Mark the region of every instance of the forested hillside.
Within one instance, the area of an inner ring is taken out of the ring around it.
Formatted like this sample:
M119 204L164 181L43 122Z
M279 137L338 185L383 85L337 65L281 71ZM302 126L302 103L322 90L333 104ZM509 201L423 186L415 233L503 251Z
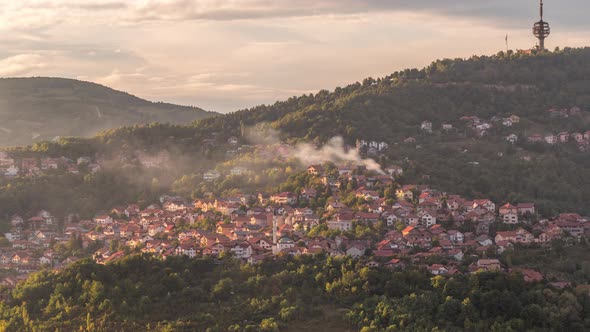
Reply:
M514 114L548 126L556 131L562 128L575 129L578 124L553 123L546 113L549 108L578 106L586 111L590 106L590 48L582 49L572 49L539 55L515 54L500 54L489 57L474 57L467 59L439 60L420 70L410 69L379 79L369 78L343 88L337 88L331 92L324 90L314 95L306 95L271 105L257 107L198 123L196 127L212 130L230 129L237 130L241 124L252 125L261 122L270 122L286 137L294 137L325 140L336 135L343 135L352 143L358 138L392 141L417 134L421 121L430 120L436 124L446 122L458 124L461 116L474 115L483 118Z
M89 140L72 139L50 144L36 144L31 150L54 155L119 154L136 149L146 149L152 151L171 150L203 160L225 161L223 144L232 136L238 137L241 143L257 143L249 138L248 132L258 132L261 123L276 131L277 139L287 142L308 141L322 143L335 136L341 136L352 146L358 139L383 141L389 144L389 148L377 161L402 164L407 171L404 181L428 184L444 190L477 197L489 197L495 200L537 201L544 214L568 210L589 213L585 199L590 196L590 154L574 144L551 144L530 142L529 137L536 135L544 136L562 133L586 133L590 128L590 48L538 54L511 53L461 59L436 61L426 68L405 70L380 79L369 79L345 87L292 98L288 100L199 121L189 126L152 125L147 127L132 127L109 131ZM482 134L469 119L475 118L491 126ZM563 116L548 110L576 110L576 114ZM501 122L508 117L520 118L520 122L505 126ZM419 129L424 121L432 122L432 133ZM518 137L512 144L505 139L510 135ZM203 143L218 145L204 150Z
M308 331L325 331L329 328L323 317L335 316L336 309L341 313L338 330L387 331L473 330L478 331L583 331L589 328L590 299L584 289L558 289L543 283L526 283L520 273L485 272L447 277L432 277L424 270L391 270L386 268L370 269L360 261L348 258L326 258L321 255L295 258L282 257L259 265L244 265L229 257L221 260L177 258L172 257L165 260L136 256L103 266L87 260L79 262L59 273L43 272L35 274L11 292L12 299L0 305L0 328L9 331L208 331L276 331L294 328L314 318L321 322Z
M34 78L12 78L0 79L0 146L26 145L43 140L51 140L58 136L92 136L101 131L128 125L143 124L153 122L186 123L215 115L198 108L180 106L163 103L154 103L93 83L69 79L36 77Z

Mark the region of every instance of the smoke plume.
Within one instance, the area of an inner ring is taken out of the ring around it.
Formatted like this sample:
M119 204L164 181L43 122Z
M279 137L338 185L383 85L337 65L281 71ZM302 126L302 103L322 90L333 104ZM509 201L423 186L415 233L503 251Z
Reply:
M343 138L341 137L334 137L321 147L317 148L310 144L306 143L301 143L295 146L293 155L303 163L306 164L321 164L327 162L332 162L336 164L345 162L353 164L356 166L365 166L369 170L377 172L380 174L385 174L378 163L372 159L363 159L356 149L346 149Z
M374 171L380 174L385 174L378 163L372 159L363 159L355 148L347 149L344 143L344 138L337 136L332 138L323 146L317 147L309 143L298 143L279 152L286 158L293 157L299 160L303 165L322 164L327 162L331 162L335 164L347 163L356 166L365 166L367 170ZM274 145L282 143L280 132L275 129L268 123L258 123L258 125L247 128L245 136L246 140L251 144L264 145Z

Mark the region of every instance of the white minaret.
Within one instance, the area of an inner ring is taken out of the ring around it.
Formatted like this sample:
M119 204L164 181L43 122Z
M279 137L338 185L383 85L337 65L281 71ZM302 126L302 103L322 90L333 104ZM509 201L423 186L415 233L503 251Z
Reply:
M277 241L278 222L277 219L276 210L274 210L273 213L273 222L272 231L273 241L273 245L272 249L273 255L277 255L279 253L279 249Z

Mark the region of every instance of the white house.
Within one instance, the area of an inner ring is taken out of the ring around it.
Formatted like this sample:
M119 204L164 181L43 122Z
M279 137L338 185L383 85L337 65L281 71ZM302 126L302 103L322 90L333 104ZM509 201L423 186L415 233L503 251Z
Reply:
M444 266L439 264L434 264L430 266L429 265L428 270L429 272L434 275L443 275L447 273L448 273L448 269Z
M447 254L454 259L458 261L460 261L464 258L464 254L463 251L457 248L456 248L448 251Z
M94 218L94 222L98 224L110 224L114 222L113 218L107 215L102 215L104 216L98 216Z
M255 243L265 250L271 250L272 248L272 243L263 238L259 240Z
M475 239L481 246L489 246L493 244L492 238L491 240L487 235L482 235Z
M436 216L433 215L429 213L424 213L421 218L422 224L428 227L430 227L436 224Z
M556 144L558 139L557 136L551 134L544 137L545 142L549 144Z
M333 229L343 231L348 231L352 229L352 221L348 220L335 220L333 221L329 221L327 222L328 226L329 229Z
M231 175L241 175L247 171L247 169L245 167L237 166L230 170Z
M296 203L297 201L297 196L294 194L290 192L283 192L278 194L272 195L269 200L277 204L283 204L292 205Z
M44 265L50 265L52 261L51 258L50 258L46 256L41 256L39 259L39 264Z
M506 139L507 141L513 144L515 144L518 140L518 136L515 134L511 134L506 137Z
M400 220L400 218L394 214L389 214L386 219L387 223L387 226L391 227L392 226L398 221Z
M238 243L233 246L230 250L235 257L241 259L247 259L251 257L253 253L253 250L251 245L247 242L241 242L243 243Z
M217 179L221 176L220 172L216 170L211 170L204 173L203 178L206 181L213 181Z
M86 164L90 164L91 162L91 158L89 157L79 157L76 162L78 164L76 165Z
M461 232L457 230L449 230L448 233L449 240L453 242L454 243L462 243L464 240L464 234Z
M473 207L473 209L477 208L479 206L485 209L490 212L495 212L495 207L496 209L495 203L494 203L488 199L477 199L479 200L474 200Z
M432 128L433 128L432 122L428 121L423 121L425 122L422 122L420 127L422 131L424 131L430 133L432 132Z
M397 165L393 165L385 169L386 172L391 175L395 177L402 176L403 174L403 169L402 167Z
M4 175L8 177L16 177L19 173L19 169L17 166L13 165L12 165L8 167L5 172Z
M510 212L505 214L502 217L504 223L507 224L514 224L518 223L518 215L515 213Z
M476 126L476 129L484 131L489 129L492 128L492 125L488 123L481 123Z
M16 241L21 240L21 234L19 231L18 233L14 232L6 232L8 233L4 233L5 238L10 242L12 242Z
M282 237L277 243L276 245L279 252L283 250L284 249L292 248L295 247L295 243L291 238L287 237Z
M535 214L535 204L533 203L518 203L517 206L518 214L522 215L529 214Z

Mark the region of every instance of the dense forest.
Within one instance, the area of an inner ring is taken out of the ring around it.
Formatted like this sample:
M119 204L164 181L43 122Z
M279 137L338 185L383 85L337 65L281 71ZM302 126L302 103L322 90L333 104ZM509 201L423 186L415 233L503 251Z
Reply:
M164 261L145 256L133 256L107 265L98 265L89 260L80 261L59 273L44 271L35 274L12 291L10 300L0 304L0 327L7 331L274 331L295 327L303 322L333 315L334 310L342 313L338 330L350 329L364 331L528 331L584 331L590 328L590 299L587 290L574 288L558 289L544 283L527 283L519 273L486 272L445 277L429 275L426 270L412 269L406 271L366 267L363 262L349 258L335 258L320 256L283 257L257 265L244 265L228 256L219 260L205 259L169 258ZM320 325L309 331L324 331Z

